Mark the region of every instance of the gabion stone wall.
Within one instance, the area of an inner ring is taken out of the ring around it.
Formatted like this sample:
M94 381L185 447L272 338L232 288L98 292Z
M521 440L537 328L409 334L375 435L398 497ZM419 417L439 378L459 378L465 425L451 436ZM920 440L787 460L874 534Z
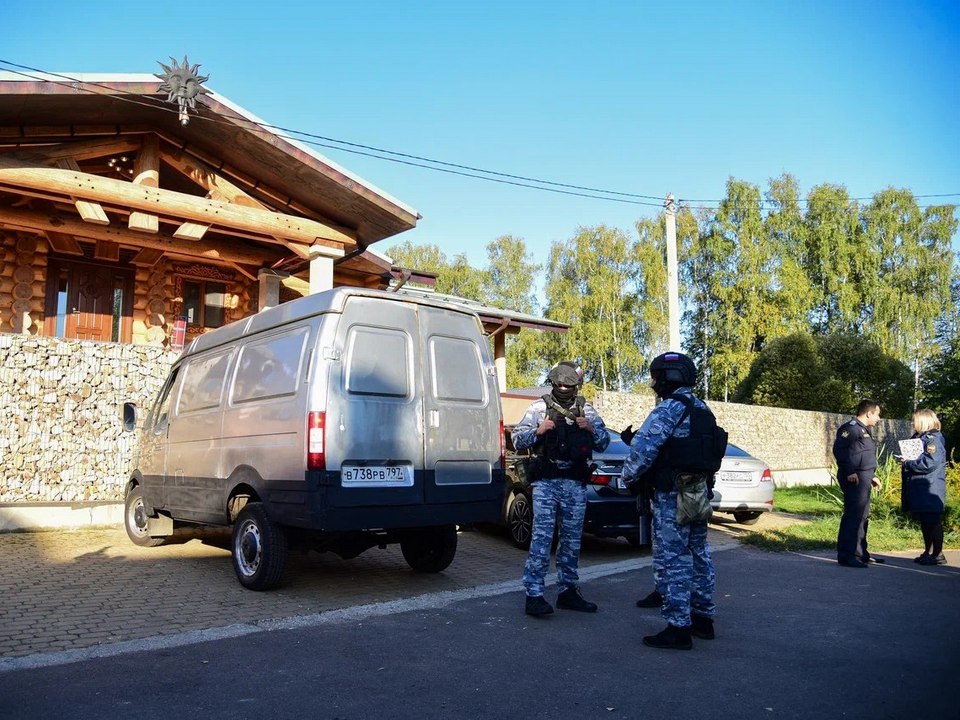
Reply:
M177 354L161 347L80 341L0 333L0 503L120 501L134 454L136 435L122 432L122 403L134 401L141 413L150 405Z
M731 442L768 463L773 470L785 471L829 468L833 462L832 447L838 427L853 416L711 401L709 405L719 424L727 430ZM653 394L639 395L610 392L599 392L596 401L597 408L609 428L619 431L631 424L637 429L654 405ZM874 430L873 435L884 450L895 448L895 440L909 438L913 431L910 420L883 419Z
M0 333L0 503L120 501L136 448L136 434L122 432L122 403L135 402L142 416L160 388L177 353L155 346L92 342ZM829 468L833 460L830 452L836 428L850 416L715 402L709 404L734 443L781 471ZM632 423L637 428L652 408L653 396L600 392L594 402L609 428L619 430ZM910 437L910 421L883 420L876 435L880 440Z

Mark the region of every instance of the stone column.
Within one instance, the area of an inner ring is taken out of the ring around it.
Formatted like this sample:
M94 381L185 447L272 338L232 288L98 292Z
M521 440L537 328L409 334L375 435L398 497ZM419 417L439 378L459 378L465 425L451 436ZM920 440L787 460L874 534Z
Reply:
M258 273L259 296L258 301L258 311L277 306L279 302L280 281L288 274L269 269L260 269Z

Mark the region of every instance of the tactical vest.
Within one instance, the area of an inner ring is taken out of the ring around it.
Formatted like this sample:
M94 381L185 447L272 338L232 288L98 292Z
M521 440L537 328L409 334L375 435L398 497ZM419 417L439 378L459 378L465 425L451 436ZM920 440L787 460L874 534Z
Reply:
M711 487L713 482L713 474L718 471L726 451L728 435L724 429L716 424L715 415L707 408L697 406L693 398L679 394L672 394L667 398L679 401L685 405L685 409L676 425L678 429L686 417L690 416L690 434L686 437L670 436L661 448L653 467L656 490L667 491L675 489L674 481L677 474L696 474L708 476Z
M590 476L589 462L592 458L593 440L593 430L583 430L574 423L567 422L583 415L585 400L582 396L577 396L573 407L569 409L561 407L550 394L542 397L546 405L547 417L554 421L555 428L545 434L542 443L535 452L537 461L532 468L534 476L531 480L564 477L585 480ZM557 462L566 463L568 467L558 467Z

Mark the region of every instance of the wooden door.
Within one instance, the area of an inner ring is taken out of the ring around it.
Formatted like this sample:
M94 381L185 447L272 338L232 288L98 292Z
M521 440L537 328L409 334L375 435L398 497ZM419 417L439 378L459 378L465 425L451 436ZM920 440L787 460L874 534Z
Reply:
M103 341L130 342L131 338L133 291L133 273L130 268L105 264L95 264L52 258L48 266L48 280L45 334L71 339Z

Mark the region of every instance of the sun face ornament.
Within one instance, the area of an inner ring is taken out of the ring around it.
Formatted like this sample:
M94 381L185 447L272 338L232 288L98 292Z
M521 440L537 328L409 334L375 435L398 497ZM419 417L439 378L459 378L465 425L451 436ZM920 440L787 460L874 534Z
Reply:
M195 110L197 97L202 94L210 94L210 90L201 85L210 77L198 75L200 64L190 65L185 54L182 65L171 56L172 67L158 61L165 73L154 75L164 82L157 90L168 93L167 102L171 103L176 101L179 107L178 119L182 125L186 125L189 120L187 109Z

